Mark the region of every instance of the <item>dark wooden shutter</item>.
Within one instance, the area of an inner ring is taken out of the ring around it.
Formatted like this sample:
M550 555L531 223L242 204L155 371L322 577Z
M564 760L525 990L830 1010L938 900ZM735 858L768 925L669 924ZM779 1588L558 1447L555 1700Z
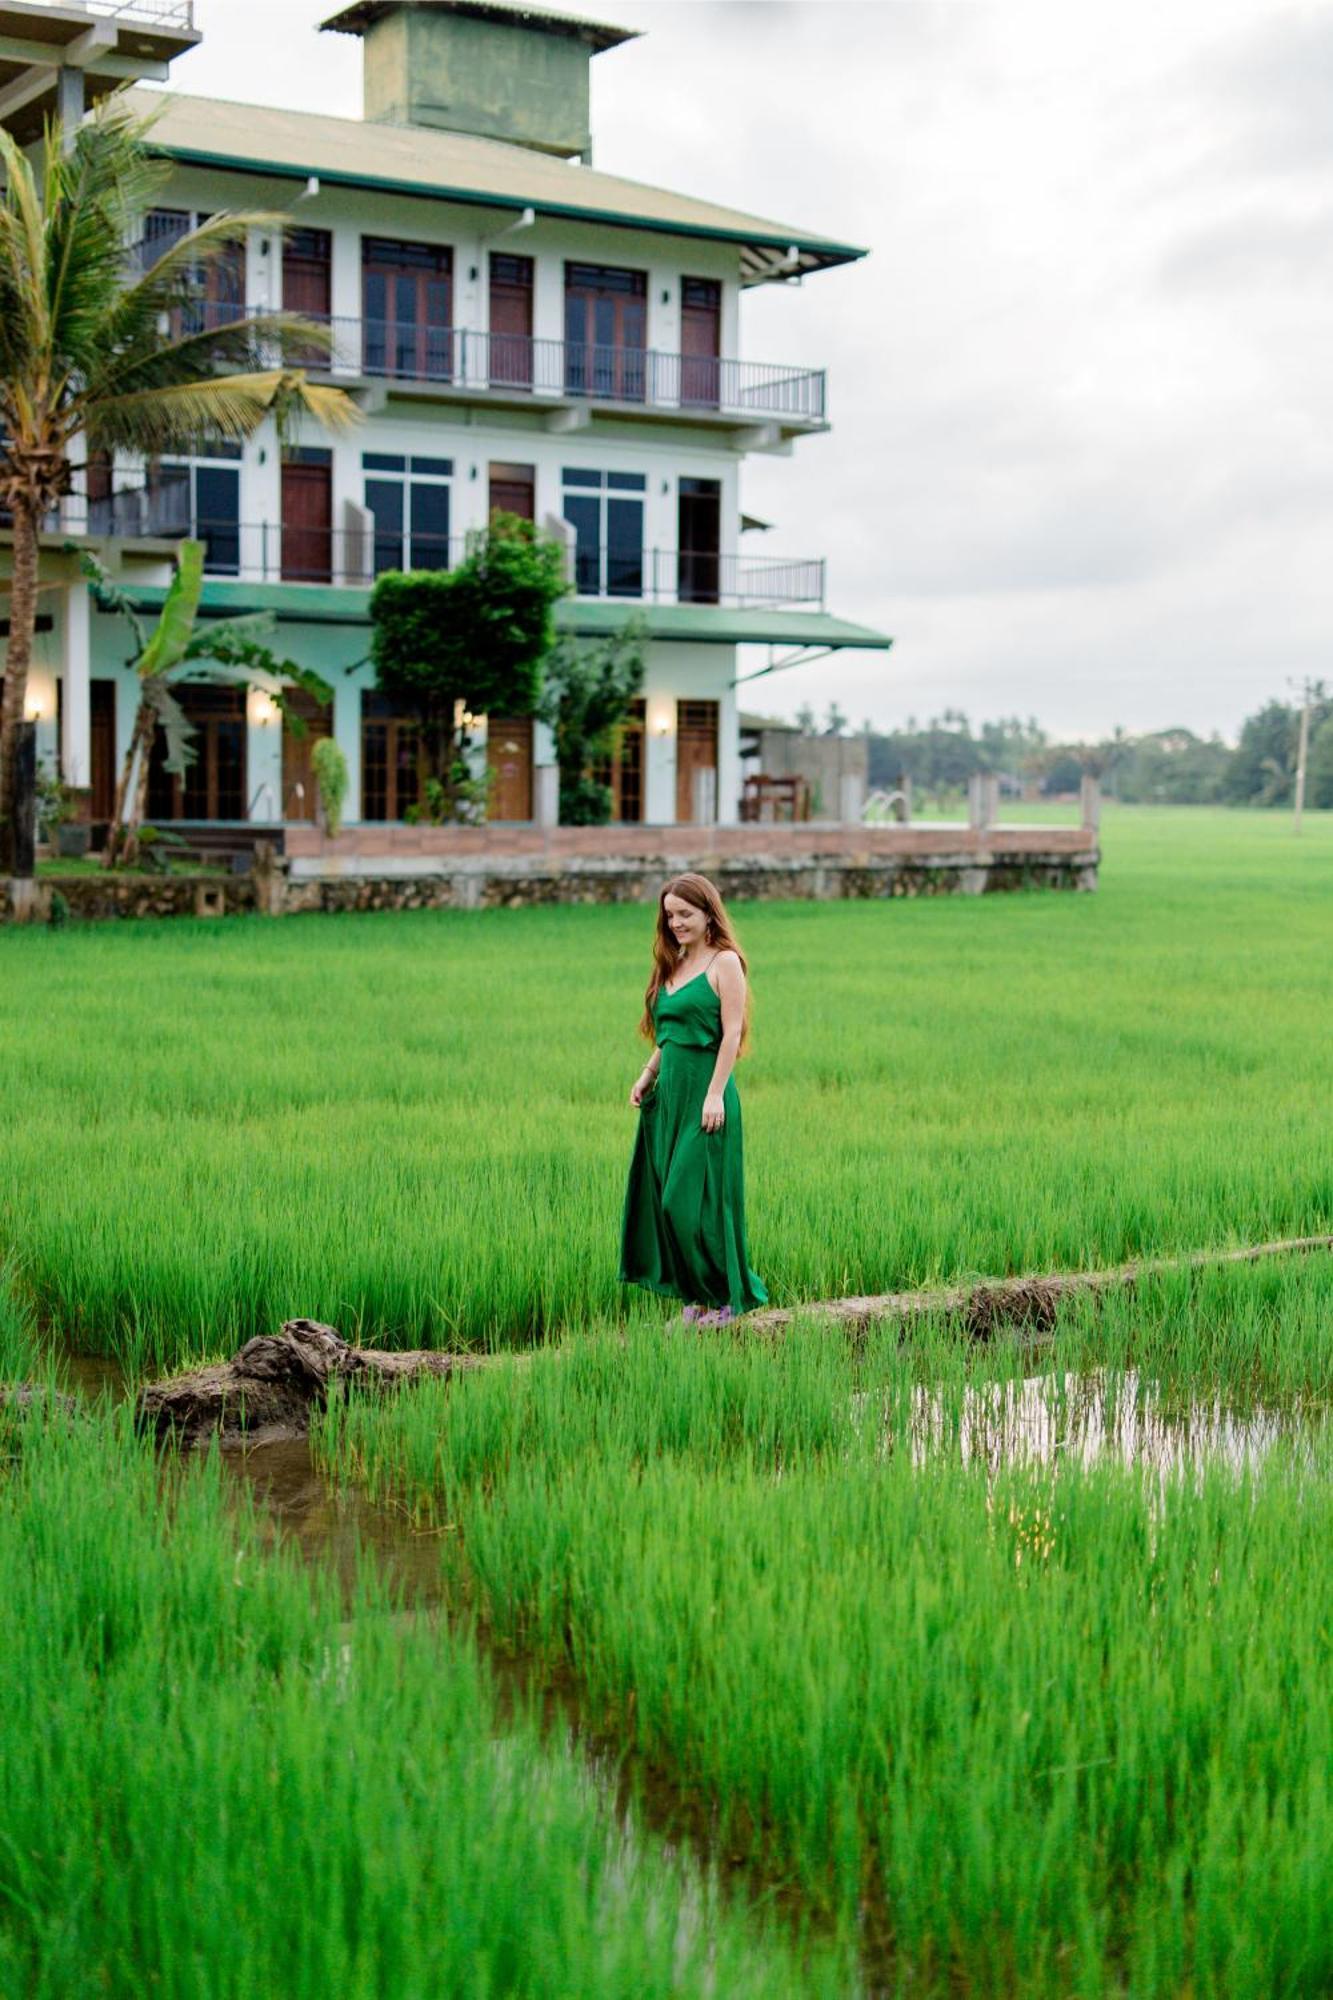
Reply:
M530 387L533 380L533 259L494 252L490 258L489 343L489 380L495 385Z
M717 407L719 401L720 367L721 285L718 281L686 278L682 282L680 402L697 407Z

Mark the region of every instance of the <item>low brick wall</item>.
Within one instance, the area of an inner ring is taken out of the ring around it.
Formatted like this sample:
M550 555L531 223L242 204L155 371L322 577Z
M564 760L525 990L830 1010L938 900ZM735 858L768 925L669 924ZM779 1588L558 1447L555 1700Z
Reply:
M121 877L114 874L45 878L37 884L33 920L48 918L52 891L59 891L73 920L222 915L262 909L271 914L368 910L502 908L562 904L652 903L666 875L694 868L712 877L726 897L744 900L839 900L991 893L1033 888L1095 890L1100 859L1095 834L1085 829L1032 827L988 829L910 827L780 828L748 826L735 828L499 829L370 829L379 838L368 852L349 845L349 834L319 850L319 835L304 828L289 830L289 854L275 869L246 876ZM409 843L423 834L444 837L427 852ZM12 900L0 914L13 918Z

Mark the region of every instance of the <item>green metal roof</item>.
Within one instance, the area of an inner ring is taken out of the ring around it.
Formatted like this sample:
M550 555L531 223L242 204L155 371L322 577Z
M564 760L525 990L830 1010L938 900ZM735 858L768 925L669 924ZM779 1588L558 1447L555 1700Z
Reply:
M557 629L582 637L607 637L638 617L652 639L721 645L763 644L887 650L893 641L884 634L823 612L747 608L735 610L703 605L652 605L629 599L620 602L564 600L554 607ZM285 583L252 584L229 579L209 578L204 585L201 608L205 614L232 615L263 610L273 612L280 622L369 627L369 589L364 587ZM163 602L166 587L128 585L137 608L152 609Z
M867 252L808 230L576 165L528 147L456 132L342 118L208 98L136 90L128 94L137 113L160 112L149 139L153 148L182 163L278 180L305 181L313 175L324 183L519 212L531 206L539 216L738 244L745 283L788 277L856 260Z

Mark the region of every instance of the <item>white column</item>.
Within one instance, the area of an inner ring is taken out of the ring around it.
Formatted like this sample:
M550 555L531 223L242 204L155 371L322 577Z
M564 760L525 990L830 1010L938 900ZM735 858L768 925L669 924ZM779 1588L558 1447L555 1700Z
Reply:
M646 723L644 743L644 820L651 824L674 824L676 820L676 704L672 695L650 693L646 699Z
M61 645L62 707L62 733L61 754L64 782L75 789L84 789L91 785L90 706L91 605L88 584L82 580L68 584L64 596Z
M550 724L536 719L533 732L533 814L536 825L553 826L558 824L559 771L555 759L554 734Z
M282 738L281 715L270 695L252 688L247 697L247 796L248 817L252 823L273 823L281 820L283 814L282 791Z
M730 825L738 822L742 777L739 750L739 732L737 694L734 688L726 687L719 698L718 735L718 764L716 806L716 819L719 824ZM731 674L735 671L735 653L731 657Z
M347 762L348 779L343 818L345 822L363 819L362 778L361 685L342 672L335 681L334 713L334 736Z

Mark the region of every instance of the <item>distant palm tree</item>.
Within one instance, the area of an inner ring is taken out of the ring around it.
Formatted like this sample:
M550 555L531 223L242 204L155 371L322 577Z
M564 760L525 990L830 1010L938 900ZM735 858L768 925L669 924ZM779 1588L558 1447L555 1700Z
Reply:
M134 244L171 167L150 152L150 120L134 119L114 98L80 126L69 145L59 125L48 127L39 171L0 131L0 434L0 505L12 519L13 552L8 641L0 716L0 878L13 871L17 739L23 713L37 609L39 525L71 488L76 447L85 455L120 450L146 455L245 439L273 414L285 430L303 412L335 430L359 421L359 412L341 390L311 383L291 361L330 350L329 329L293 313L200 310L204 274L227 259L250 226L282 235L286 218L268 213L220 212L167 247L147 269Z

